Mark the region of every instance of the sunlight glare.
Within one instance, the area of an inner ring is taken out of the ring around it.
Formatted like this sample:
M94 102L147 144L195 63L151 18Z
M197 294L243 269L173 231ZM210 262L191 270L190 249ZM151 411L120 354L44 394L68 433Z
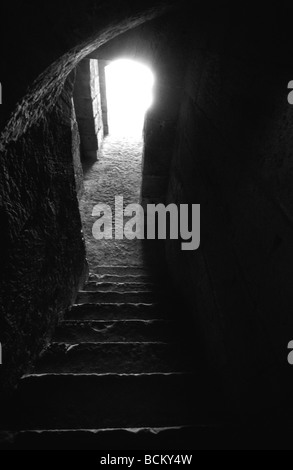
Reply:
M123 135L138 135L142 133L143 125L146 111L151 105L153 101L153 93L154 77L149 68L139 63L126 59L121 59L112 63L106 67L106 78L107 94L108 110L109 130L110 134Z

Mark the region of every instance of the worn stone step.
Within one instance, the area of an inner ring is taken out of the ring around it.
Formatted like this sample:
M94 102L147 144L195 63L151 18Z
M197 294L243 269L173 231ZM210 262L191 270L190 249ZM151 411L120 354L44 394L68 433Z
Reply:
M149 293L155 290L155 285L151 284L132 282L104 282L90 281L84 286L83 291L100 292L117 292L121 293L134 292L145 292Z
M136 374L143 373L155 373L180 372L192 370L192 366L185 361L183 346L164 343L116 343L85 343L74 345L69 345L61 343L53 343L44 351L39 360L36 367L36 373L73 373L78 374L101 373Z
M7 450L83 450L112 451L116 450L127 451L141 451L141 454L147 455L147 451L163 451L163 455L176 455L188 456L192 455L190 451L201 450L292 450L292 434L293 428L291 424L284 424L277 426L273 424L267 425L263 423L251 423L247 425L231 422L227 418L218 424L206 424L191 426L156 428L128 428L61 430L32 430L13 434L3 448ZM144 462L144 457L138 457ZM194 455L192 461L194 464Z
M152 292L138 292L134 291L124 292L110 292L112 291L105 292L93 291L95 292L87 291L79 291L75 304L79 304L92 303L149 303L153 302L157 299L156 295Z
M215 422L215 413L217 409L217 393L210 389L210 397L202 385L197 381L195 376L187 374L156 374L122 375L113 374L101 375L67 375L51 374L47 375L32 375L22 378L17 393L18 413L17 411L19 429L88 429L126 427L163 427L189 425L195 423L202 423ZM207 407L202 405L208 403Z
M109 321L116 320L132 320L137 319L141 320L160 319L164 319L166 315L158 305L157 303L129 303L121 302L121 304L113 303L100 303L99 304L85 303L80 305L76 305L66 312L65 317L66 320L105 320Z
M153 282L153 278L150 276L146 274L145 275L141 274L142 275L136 274L120 274L122 275L114 274L90 274L89 277L89 281L100 282L112 282L117 283L115 282L122 283L131 282L143 284L144 283L148 284Z
M154 428L129 428L65 430L30 430L23 432L16 433L9 447L20 450L66 450L70 449L75 450L142 450L140 449L149 450L153 449L172 450L199 449L204 445L211 444L209 440L212 436L220 438L220 433L224 431L222 426L199 426L197 427L188 426L184 427Z
M149 275L149 271L143 265L123 266L118 266L120 265L115 266L111 265L113 266L99 266L91 268L91 272L94 274L103 275L142 275L147 276Z
M80 342L121 342L125 341L136 342L140 341L147 342L175 340L174 323L160 320L121 320L111 321L97 320L95 321L64 321L60 323L55 333L53 340L55 342L61 342L69 344L76 344Z

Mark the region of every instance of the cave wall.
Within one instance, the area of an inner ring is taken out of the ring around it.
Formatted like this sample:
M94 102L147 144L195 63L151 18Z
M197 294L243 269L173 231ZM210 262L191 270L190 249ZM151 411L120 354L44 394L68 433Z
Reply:
M81 233L81 225L76 191L73 152L74 123L72 105L73 80L69 77L53 111L39 120L38 124L17 141L12 143L1 156L2 170L0 178L1 196L1 220L2 224L1 243L1 305L0 336L3 349L3 364L0 371L1 375L0 390L9 388L24 370L32 365L36 357L65 309L72 304L85 272L85 248Z
M76 77L74 89L74 104L79 131L81 146L80 145L82 159L92 161L96 161L98 152L101 146L104 135L102 116L101 99L99 80L99 72L98 61L93 59L83 59L78 65L76 69Z
M71 121L72 143L72 159L75 181L75 187L78 200L80 200L83 194L84 190L84 174L82 162L81 143L81 137L78 122L76 108L76 104L74 101L74 96L76 88L77 78L77 68L71 72L71 73L66 81L70 82L73 90L70 91L70 96L72 93L71 102Z
M84 188L84 177L82 164L81 157L81 143L79 131L73 97L71 103L71 119L72 141L72 153L74 170L76 190L78 198L79 200L83 194Z
M197 327L201 332L210 362L222 378L222 385L231 402L241 409L260 410L278 403L288 404L292 390L291 372L287 362L287 346L293 333L293 223L293 109L287 102L287 85L292 76L292 60L289 55L292 44L288 22L289 11L271 7L264 12L241 10L216 17L209 15L194 23L194 32L186 77L170 177L168 195L168 202L201 204L201 245L199 250L185 253L180 250L180 242L168 241L167 254L173 277L189 301Z

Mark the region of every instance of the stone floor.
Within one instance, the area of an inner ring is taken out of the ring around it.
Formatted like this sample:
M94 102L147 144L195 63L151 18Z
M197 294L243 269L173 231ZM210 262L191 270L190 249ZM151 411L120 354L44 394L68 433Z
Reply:
M125 138L108 136L103 143L103 147L99 155L99 160L85 169L84 193L80 203L84 234L86 242L87 254L90 266L90 270L99 265L138 265L143 264L143 245L141 241L137 240L132 241L128 240L103 240L99 241L94 238L92 232L93 224L98 219L92 216L93 207L99 203L103 203L110 204L114 213L115 196L123 196L124 200L124 207L130 203L140 203L140 196L142 176L142 160L143 144L142 137L129 137Z

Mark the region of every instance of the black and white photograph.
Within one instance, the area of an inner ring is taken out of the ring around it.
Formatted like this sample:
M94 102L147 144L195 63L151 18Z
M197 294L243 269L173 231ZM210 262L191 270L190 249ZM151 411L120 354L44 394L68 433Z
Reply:
M288 1L258 2L205 2L201 0L2 0L0 7L0 450L94 450L94 466L147 467L151 465L194 466L197 450L293 450L293 3Z

